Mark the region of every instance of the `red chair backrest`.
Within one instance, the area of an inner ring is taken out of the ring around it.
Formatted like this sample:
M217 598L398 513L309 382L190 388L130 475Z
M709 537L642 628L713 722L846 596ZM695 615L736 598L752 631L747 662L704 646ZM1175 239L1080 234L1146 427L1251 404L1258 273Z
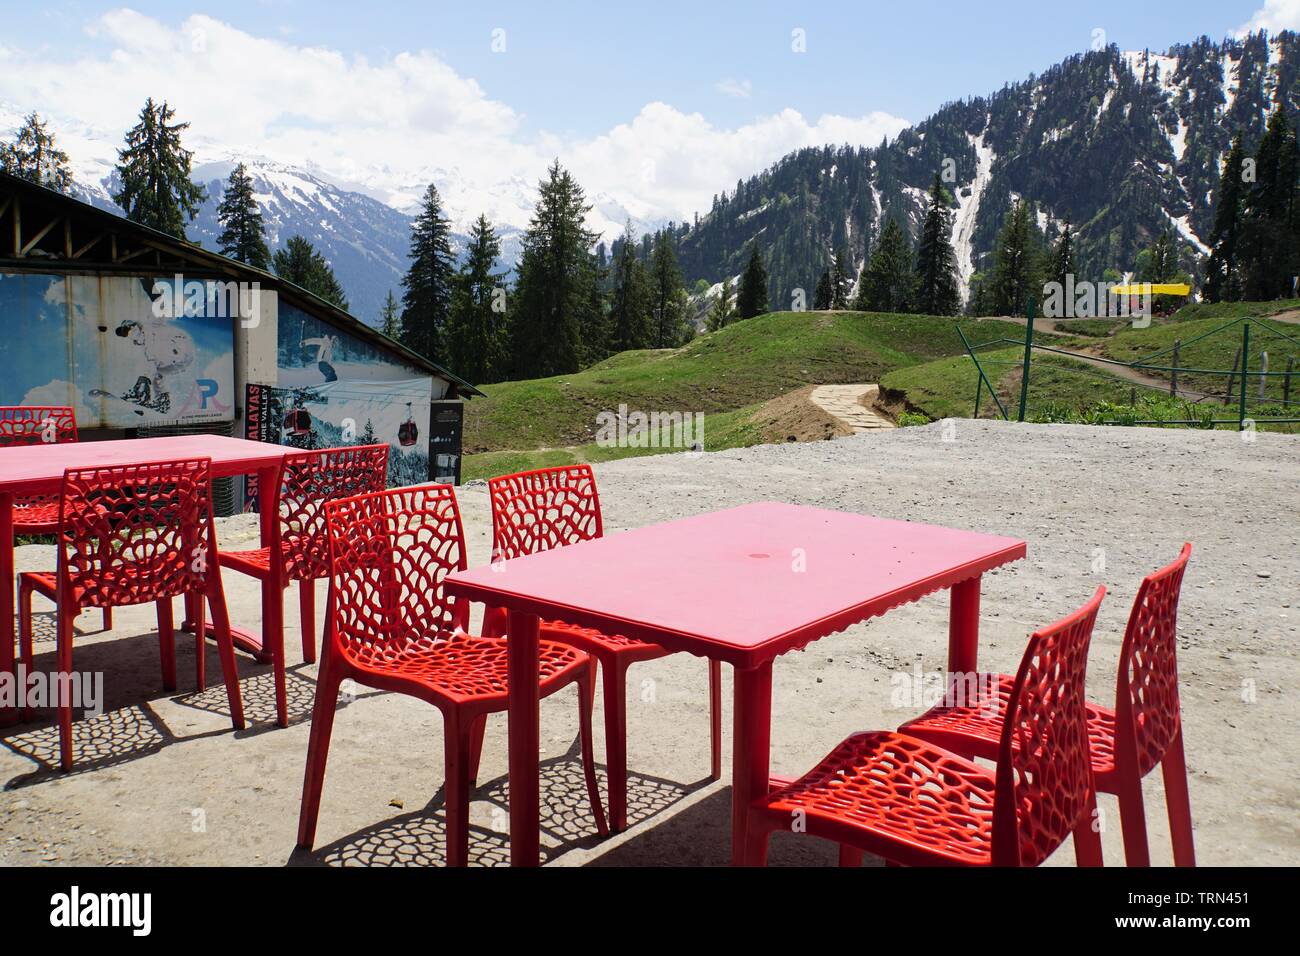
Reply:
M1185 543L1179 556L1173 563L1143 578L1130 615L1120 656L1116 706L1116 761L1125 763L1136 762L1138 776L1145 775L1159 763L1181 727L1176 656L1177 611L1185 569L1191 553L1191 543Z
M0 406L0 447L49 443L63 443L76 442L78 438L74 408L66 406Z
M1077 612L1031 635L1012 689L1004 724L996 777L992 861L994 865L1037 866L1072 834L1081 816L1092 803L1093 787L1085 705L1085 681L1088 647L1105 587L1100 585L1091 599Z
M441 582L452 571L467 568L462 522L452 486L435 484L395 489L328 502L325 507L331 560L330 583L332 647L354 663L374 664L409 647L427 646L468 624L468 605L444 593Z
M489 479L489 490L492 512L494 560L506 560L602 536L603 530L600 504L591 466L583 464L536 470Z
M386 443L291 453L284 456L280 469L279 535L285 545L287 577L291 580L312 580L329 576L329 554L324 505L329 501L385 490L389 447Z
M79 606L122 606L154 601L203 587L217 566L211 496L210 458L66 470L61 487L59 535L59 576L64 585L73 587Z

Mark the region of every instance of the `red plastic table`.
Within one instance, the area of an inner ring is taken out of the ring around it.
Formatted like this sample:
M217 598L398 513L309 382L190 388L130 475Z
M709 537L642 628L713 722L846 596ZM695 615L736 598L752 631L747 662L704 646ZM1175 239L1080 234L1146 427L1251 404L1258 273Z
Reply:
M1016 539L774 502L762 502L643 528L450 575L444 585L451 594L509 609L509 753L511 858L514 865L537 865L539 849L539 740L538 651L539 618L592 627L729 663L734 667L733 863L743 850L746 807L773 783L769 770L772 662L777 656L938 590L952 589L948 668L959 673L976 670L981 573L1026 556L1026 544Z
M191 435L183 436L22 446L0 449L0 673L14 671L14 597L13 500L17 497L39 494L58 494L65 469L200 457L211 457L213 478L257 473L260 501L274 506L261 508L260 526L262 547L271 547L276 532L277 468L287 448L271 444L221 436ZM235 642L261 656L262 643L259 635L231 628ZM17 711L8 707L0 712L0 725L11 725L17 718ZM272 562L273 574L277 572L277 562Z

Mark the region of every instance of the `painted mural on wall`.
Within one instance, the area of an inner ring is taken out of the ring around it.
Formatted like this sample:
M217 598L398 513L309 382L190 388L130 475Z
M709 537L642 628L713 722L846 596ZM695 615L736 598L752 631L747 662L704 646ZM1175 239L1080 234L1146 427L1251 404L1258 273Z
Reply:
M349 334L281 300L279 304L277 336L277 384L282 387L298 387L323 384L336 381L396 381L428 376L423 370L395 360L372 344Z
M175 280L132 277L66 276L0 273L0 404L48 404L73 406L80 428L108 427L129 428L156 424L231 421L234 416L233 320L224 302L200 281L187 297Z

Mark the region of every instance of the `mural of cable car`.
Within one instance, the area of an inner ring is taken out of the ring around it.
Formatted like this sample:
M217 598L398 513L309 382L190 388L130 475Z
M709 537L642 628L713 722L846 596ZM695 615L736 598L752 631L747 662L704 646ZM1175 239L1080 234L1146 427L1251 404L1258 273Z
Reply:
M312 421L310 413L304 408L300 406L289 411L284 417L283 428L291 437L303 437L310 434Z
M398 431L398 438L399 442L402 447L410 447L416 444L419 436L418 426L413 417L412 408L412 402L406 403L408 409L407 420L400 425Z

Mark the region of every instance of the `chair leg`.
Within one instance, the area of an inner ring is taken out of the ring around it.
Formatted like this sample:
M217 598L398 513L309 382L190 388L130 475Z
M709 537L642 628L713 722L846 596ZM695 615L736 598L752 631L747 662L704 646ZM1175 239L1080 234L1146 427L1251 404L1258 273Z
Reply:
M325 655L317 680L304 779L297 843L298 847L310 850L314 841L332 728L336 710L339 689L343 675L333 655Z
M216 640L233 726L237 730L242 730L245 726L241 692L228 611L222 586L218 576L209 587L208 602L211 606Z
M106 606L102 608L102 630L107 631L112 630L113 624L112 607Z
M304 662L310 664L316 662L316 650L314 637L315 629L315 581L308 579L299 582L299 596L301 623L302 651Z
M721 778L722 770L722 707L721 662L717 660L709 660L710 719L711 723L711 779L716 781Z
M1116 794L1118 798L1125 851L1125 862L1127 867L1149 867L1150 863L1141 778L1135 775L1121 774L1116 789Z
M614 655L600 662L603 683L605 728L607 763L607 782L609 797L609 825L612 831L621 832L627 828L627 782L625 665Z
M72 653L73 623L78 609L71 605L71 601L60 601L57 613L57 656L60 687L70 687L72 667ZM72 716L71 701L66 694L60 694L58 704L58 714L60 749L60 767L65 772L71 770L73 762L72 733Z
M1099 867L1104 865L1100 833L1096 823L1098 819L1096 797L1093 792L1089 797L1087 809L1073 831L1073 840L1076 858L1076 865L1080 867Z
M468 865L469 768L470 758L470 742L473 720L464 722L454 710L445 714L445 782L444 787L446 822L446 859L448 867L463 867Z
M471 788L476 785L482 750L488 714L483 714L474 720L471 725L470 734L469 766L468 771L469 783Z
M283 591L276 594L268 581L262 584L263 625L262 629L263 651L267 650L268 643L271 655L275 690L277 721L279 727L288 727L284 644L283 635L283 610L284 596Z
M175 691L177 686L175 656L174 625L172 601L169 597L156 601L163 688L168 691Z
M1181 867L1195 867L1195 861L1192 824L1183 738L1181 728L1170 745L1162 761L1162 769L1173 847L1175 865Z
M770 824L751 810L745 830L746 834L745 845L743 852L743 865L749 867L765 867L767 863L768 848L770 833Z
M205 601L202 593L193 594L194 629L196 646L196 687L199 692L203 691L206 686L206 619L207 611Z
M594 687L596 672L596 661L592 657L585 672L577 681L579 694L579 716L584 774L589 800L599 835L603 837L609 835L609 829L601 802L595 768L592 725L592 715L594 707Z
M20 579L19 594L19 634L20 658L26 669L30 675L33 664L32 605L33 588L25 581Z
M858 867L862 866L864 854L862 850L847 844L840 844L839 849L839 861L838 865L841 867Z

